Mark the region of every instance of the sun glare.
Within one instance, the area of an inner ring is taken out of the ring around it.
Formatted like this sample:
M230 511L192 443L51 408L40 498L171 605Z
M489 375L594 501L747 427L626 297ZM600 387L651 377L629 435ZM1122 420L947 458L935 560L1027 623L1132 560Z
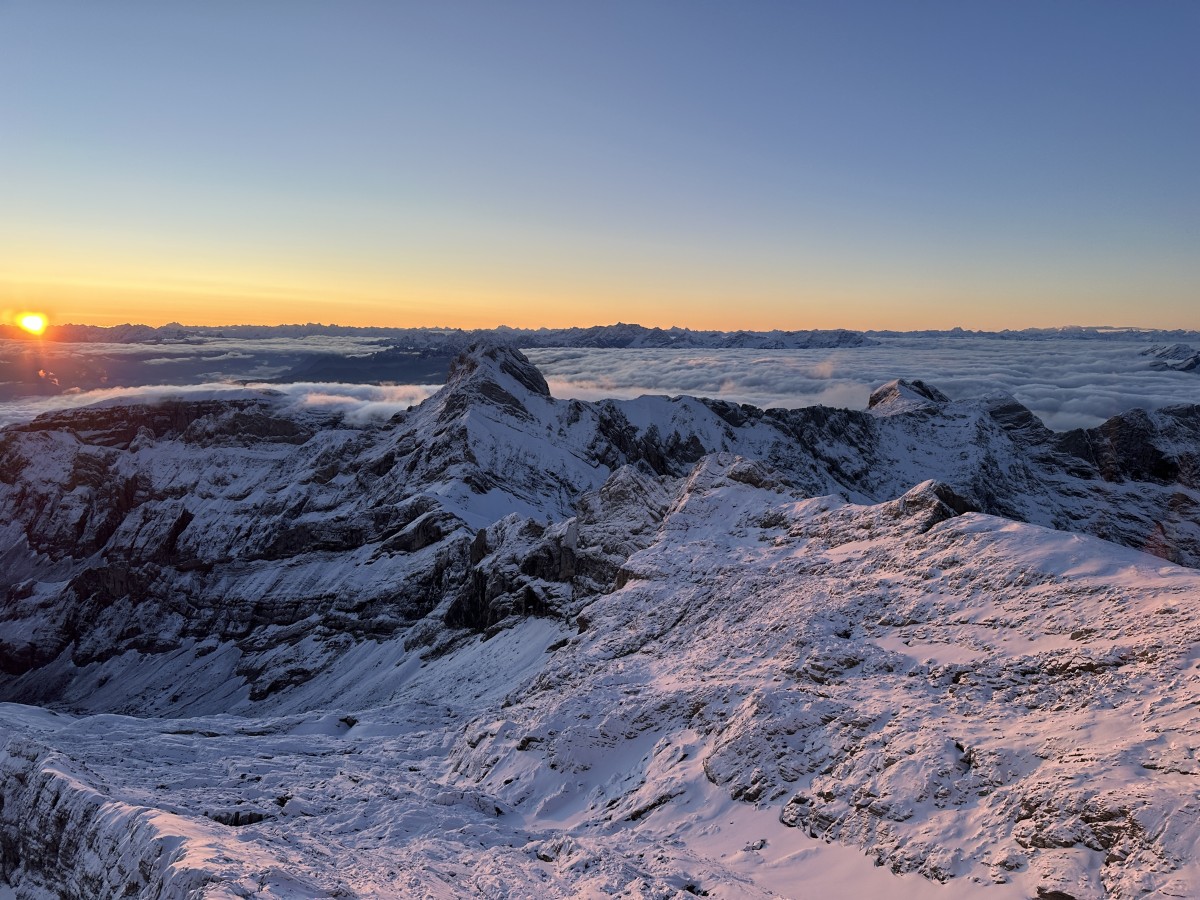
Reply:
M48 324L48 320L46 316L40 313L23 313L17 317L16 321L21 328L30 333L36 335L41 335L45 330Z

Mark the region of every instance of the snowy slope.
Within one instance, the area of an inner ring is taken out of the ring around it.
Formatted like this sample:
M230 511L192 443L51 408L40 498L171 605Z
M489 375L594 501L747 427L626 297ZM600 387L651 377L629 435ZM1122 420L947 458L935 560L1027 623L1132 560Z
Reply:
M588 604L573 626L537 618L432 658L407 657L397 642L347 662L342 676L390 700L368 709L340 706L282 717L153 719L100 715L79 718L11 706L2 708L6 875L28 896L99 896L133 884L145 896L577 896L589 892L654 897L686 896L687 884L712 896L850 897L886 891L902 896L1193 896L1200 888L1194 794L1198 657L1195 572L1097 541L976 514L956 516L928 484L893 502L861 508L834 498L798 499L755 463L719 456L704 460L681 488L653 543L627 561L623 587Z
M555 654L543 673L459 751L459 770L512 804L615 823L648 809L685 812L695 795L690 757L710 782L813 836L858 845L894 871L918 871L934 879L970 878L1086 897L1139 896L1147 888L1168 896L1195 896L1200 886L1194 862L1200 836L1193 787L1200 684L1195 573L1086 538L976 514L956 517L928 483L892 503L860 508L829 497L796 502L740 459L709 458L690 479L654 545L629 559L625 587L587 607L588 629ZM547 803L529 788L546 766L562 774L566 786ZM611 770L609 759L631 743L648 751L635 773Z

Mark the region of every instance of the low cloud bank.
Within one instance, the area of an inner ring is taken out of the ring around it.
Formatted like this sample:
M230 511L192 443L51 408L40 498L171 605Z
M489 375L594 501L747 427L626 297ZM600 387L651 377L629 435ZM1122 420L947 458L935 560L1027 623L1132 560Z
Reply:
M319 383L293 383L270 386L291 399L290 406L342 411L346 421L352 424L368 424L374 421L384 421L399 412L418 404L439 389L442 385L358 385Z
M0 426L30 420L44 413L85 406L123 405L132 402L152 402L173 398L200 399L213 398L232 399L240 397L257 398L275 396L285 409L309 409L341 412L349 424L368 424L374 421L385 421L393 415L419 403L439 389L440 385L352 385L328 383L255 384L206 383L195 385L151 385L72 392L49 397L28 397L0 404Z

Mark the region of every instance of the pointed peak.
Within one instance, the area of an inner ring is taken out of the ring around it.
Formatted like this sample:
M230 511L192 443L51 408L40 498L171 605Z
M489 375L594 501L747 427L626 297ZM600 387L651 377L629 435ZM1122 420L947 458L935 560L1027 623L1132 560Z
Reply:
M497 375L508 376L529 392L548 397L550 393L547 383L540 372L521 351L508 344L489 342L478 342L471 345L452 362L448 374L448 384L458 384L480 377L477 373L486 372L495 380Z
M920 409L933 409L951 401L950 398L941 391L921 380L895 379L877 388L871 393L867 408L879 414L886 415Z

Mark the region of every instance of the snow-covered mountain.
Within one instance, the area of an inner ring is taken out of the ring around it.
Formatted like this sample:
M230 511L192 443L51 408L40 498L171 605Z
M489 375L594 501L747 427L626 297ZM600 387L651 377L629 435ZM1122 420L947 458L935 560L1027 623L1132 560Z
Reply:
M568 896L609 890L636 896L863 896L828 879L924 896L949 880L952 896L1189 896L1200 890L1196 859L1197 635L1193 603L1200 580L1200 407L1128 412L1094 429L1055 434L1006 394L954 401L927 383L895 381L873 392L868 410L767 410L684 397L595 402L554 400L539 372L512 347L480 345L458 358L442 391L383 425L352 423L325 409L300 410L267 393L70 410L0 431L0 700L55 708L0 707L0 873L28 896Z
M1143 351L1143 355L1153 357L1152 366L1159 369L1170 369L1189 372L1200 371L1200 352L1189 345L1180 343L1172 344L1156 344Z

